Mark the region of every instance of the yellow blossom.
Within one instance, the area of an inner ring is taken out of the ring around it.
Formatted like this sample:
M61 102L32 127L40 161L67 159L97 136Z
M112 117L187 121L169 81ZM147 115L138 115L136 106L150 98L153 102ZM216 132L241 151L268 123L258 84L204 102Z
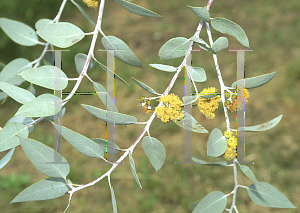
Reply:
M179 98L179 97L173 94L171 94L162 97L158 100L163 103L164 106L154 108L156 113L158 118L159 118L164 122L168 122L170 119L174 121L179 120L181 120L184 116L184 112L182 112L182 109L183 103Z
M95 8L95 10L98 6L98 1L92 0L83 0L84 3L89 7Z
M224 136L227 138L230 138L232 134L233 133L229 130L228 130L224 132Z
M229 161L235 158L236 154L236 151L237 141L236 137L232 136L232 133L230 137L227 141L227 149L225 153L223 155L226 160ZM225 135L225 134L227 131L223 134Z
M212 98L205 98L199 97L197 101L197 104L200 111L202 113L209 119L213 119L215 116L215 114L213 113L218 107L218 103L220 99L220 95L218 95ZM209 95L213 94L217 92L217 89L213 87L209 87L211 88L204 89L201 93L200 91L200 95Z

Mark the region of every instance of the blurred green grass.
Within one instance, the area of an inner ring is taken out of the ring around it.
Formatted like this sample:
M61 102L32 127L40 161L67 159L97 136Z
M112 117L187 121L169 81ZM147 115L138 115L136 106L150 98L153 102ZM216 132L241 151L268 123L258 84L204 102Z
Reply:
M300 2L296 0L286 2L268 0L238 1L234 0L222 1L215 0L211 9L211 17L224 17L237 23L246 31L253 52L245 53L245 62L246 78L276 71L278 72L272 81L262 87L250 90L250 98L246 108L246 125L255 125L263 123L283 114L282 120L275 128L265 132L246 133L246 161L254 161L255 165L250 167L259 181L267 182L273 185L289 198L294 205L299 206L300 202L299 193L300 160L299 146L300 132L298 111L299 107L299 65L300 50L299 39L300 29L299 18ZM112 183L115 191L119 212L143 212L174 213L192 212L187 208L191 203L202 198L211 191L222 191L228 194L233 188L233 175L232 168L214 167L196 165L174 164L183 161L183 130L173 123L164 124L155 118L150 130L151 136L157 138L166 146L167 158L164 166L156 173L144 153L142 146L138 145L133 154L138 175L143 186L142 190L137 186L131 174L128 159L112 173ZM120 112L135 116L143 122L149 117L138 105L137 97L148 95L132 81L133 77L147 84L161 94L172 77L171 73L156 71L147 64L160 63L178 66L182 59L160 60L158 56L158 49L169 39L180 36L191 37L195 31L199 20L186 6L205 6L208 1L200 0L145 1L135 0L133 2L157 12L163 18L148 18L130 14L114 1L106 1L103 23L103 31L108 35L113 35L125 41L141 60L143 68L136 68L116 61L116 71L130 86L116 81L116 104ZM62 212L68 203L68 196L46 201L21 203L7 205L22 189L46 177L34 168L20 147L17 147L12 159L0 172L0 208L3 213L44 212ZM96 96L74 96L67 105L67 109L63 121L63 125L88 137L105 138L105 124L86 112L79 104L90 104L100 108L104 106ZM43 1L31 0L21 7L22 1L0 1L0 16L21 21L33 27L35 22L41 18L53 18L60 5L54 0ZM87 212L112 212L110 192L106 179L93 186L74 194L69 211L74 213ZM91 159L82 155L65 142L63 146L63 155L71 164L71 171L69 177L73 183L81 184L90 182L108 170L109 166L102 164L96 159ZM1 29L0 34L0 62L7 64L15 58L22 57L33 60L39 56L42 47L21 47L9 39ZM245 189L238 189L237 207L240 213L258 212L297 213L298 209L281 209L261 207L251 201ZM207 71L208 82L197 84L199 90L209 86L219 86L211 55L207 52L193 53L193 65L202 67ZM236 53L225 51L218 53L218 59L225 83L230 86L236 77ZM74 57L78 52L87 53L91 37L86 36L83 41L70 48L70 52L63 53L63 70L70 77L76 77ZM142 126L116 127L116 142L121 149L127 147L139 136ZM61 21L69 21L83 28L86 33L94 29L70 2L64 11ZM219 106L214 120L208 120L195 109L192 114L209 132L216 127L225 130L223 111ZM30 137L53 147L53 130L50 123L39 123ZM209 134L193 134L193 156L206 160L206 144ZM0 126L3 127L7 120L15 114L20 105L8 98L6 103L0 107ZM93 80L105 85L105 72L98 68L90 73ZM183 96L183 76L181 75L171 92ZM227 36L229 40L229 49L237 49L244 48L232 36ZM88 80L84 80L78 91L92 91L93 87ZM238 171L240 184L247 186L251 184L250 180ZM103 64L106 60L105 53L96 51L95 55ZM235 114L230 115L231 125L235 127ZM96 13L93 9L87 10L95 20ZM204 27L200 36L208 41ZM213 31L214 40L223 34ZM39 95L50 90L38 88ZM96 46L96 50L103 48L99 41ZM72 88L72 81L67 89ZM29 86L24 82L24 89ZM1 157L6 153L0 153Z

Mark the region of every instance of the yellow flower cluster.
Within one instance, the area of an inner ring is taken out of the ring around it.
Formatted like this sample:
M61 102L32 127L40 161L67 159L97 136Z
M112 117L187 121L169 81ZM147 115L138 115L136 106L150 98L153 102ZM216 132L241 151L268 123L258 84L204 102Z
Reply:
M165 105L161 107L156 107L155 110L157 117L161 119L161 121L166 122L168 122L170 119L174 121L183 119L184 115L184 112L183 112L181 107L184 105L182 101L179 98L179 97L173 94L169 94L169 95L161 97L159 100L159 102L161 102Z
M231 110L231 114L234 111L243 109L244 103L244 101L243 96L245 99L245 103L247 103L250 95L248 90L244 88L237 86L237 96L235 95L233 95L232 99L234 100L230 103L225 102L225 104L227 107L227 108Z
M95 10L98 6L98 1L92 0L83 0L84 3L89 7L95 8Z
M213 119L215 116L215 114L213 113L218 107L218 103L220 100L220 95L214 96L216 97L206 99L206 98L199 97L197 101L197 104L200 111L202 113L209 119ZM217 90L215 87L211 87L206 89L205 89L200 92L200 95L209 95L214 94L218 91Z
M237 141L236 137L233 136L231 131L229 130L228 130L224 132L224 136L226 137L227 141L227 149L225 153L223 155L226 160L229 161L235 158L236 154L236 151Z

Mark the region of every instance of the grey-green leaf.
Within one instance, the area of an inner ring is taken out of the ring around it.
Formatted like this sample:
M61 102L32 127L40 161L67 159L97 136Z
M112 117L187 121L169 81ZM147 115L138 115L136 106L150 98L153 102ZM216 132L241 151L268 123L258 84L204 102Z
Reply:
M159 51L159 55L160 59L169 59L176 58L180 57L185 56L186 52L190 46L191 45L191 41L183 37L175 37L177 38L173 38L168 41L161 47Z
M209 162L196 158L192 156L192 160L197 163L204 165L215 166L227 166L227 161L213 162Z
M121 152L120 148L114 143L111 142L104 139L96 138L91 139L100 146L101 146L104 151L108 153L117 154Z
M96 117L108 123L113 123L117 125L128 125L137 123L137 119L135 117L128 115L120 113L114 112L109 111L97 108L89 105L81 104L87 111Z
M116 213L117 213L117 206L116 202L115 195L113 188L113 187L110 186L111 194L112 204L113 208L113 212Z
M15 116L8 120L5 125L7 125L7 124L15 122L24 124L25 125L29 124L29 123L33 122L33 119L28 117L24 117L19 115L15 115ZM34 130L34 126L32 126L28 128L29 133L30 133Z
M20 84L25 80L20 76L16 74L18 74L22 72L23 70L32 68L32 66L28 60L26 59L20 58L18 58L12 61L4 67L0 74L0 81L3 81L12 84L17 85L15 84Z
M55 58L55 52L53 51L47 51L44 56L43 61L44 61L44 65L56 65L54 64Z
M77 150L81 153L87 156L95 158L99 158L104 159L104 151L101 146L92 140L82 135L67 128L63 126L58 125L52 122L51 122L55 128L65 139L69 143Z
M19 74L24 78L24 79L34 84L47 88L54 90L62 90L66 88L68 83L68 79L64 72L55 66L46 65L38 68L28 69Z
M76 71L79 73L77 74L81 74L81 73L84 67L87 57L87 55L80 53L76 54L76 55L74 59L75 61ZM92 59L91 59L88 66L87 72L94 68L95 64L94 60Z
M31 185L17 195L11 202L11 203L22 202L32 201L47 200L52 199L63 196L64 195L71 189L63 178L55 177L51 177L46 179L45 179Z
M105 71L110 75L126 84L129 85L126 81L125 81L119 76L114 72L109 69L98 61L93 55L92 57L94 61L96 61L97 64Z
M195 118L188 113L184 111L185 115L185 116L182 120L178 121L174 121L176 124L183 128L185 128L190 131L198 133L208 133L208 131L201 125L195 120Z
M24 89L13 85L5 82L0 81L0 89L16 101L22 104L24 104L36 98L35 97L35 96L30 92Z
M210 22L210 15L208 9L207 11L207 7L196 7L188 6L191 11L200 18L204 21L206 22Z
M148 136L147 136L143 138L142 145L144 150L152 165L155 169L157 171L162 167L165 161L166 157L166 151L164 146L160 141L155 138Z
M223 18L214 18L211 20L211 24L214 29L222 33L228 34L235 37L241 44L247 47L249 47L249 41L243 29L237 24L227 19Z
M216 52L222 51L223 50L227 48L228 48L229 45L228 40L226 37L220 37L213 43L212 47L215 51Z
M177 68L172 66L160 64L149 64L150 66L159 70L170 72L174 72L178 69Z
M134 160L132 156L130 150L129 153L129 159L131 170L132 173L136 182L141 189L142 189L142 187L136 173L135 165Z
M227 141L221 130L217 128L214 128L211 133L208 140L207 147L207 155L212 157L216 157L220 156L225 153L225 152L227 148Z
M62 48L66 48L71 46L78 42L84 38L84 33L81 29L74 25L70 23L66 22L60 22L56 23L50 24L38 30L37 33L39 36L49 43L53 44L55 46Z
M107 90L100 84L96 82L93 82L96 93L97 91L98 96L100 99L104 104L107 108L108 110L116 112L119 112L117 108L114 103L114 102L110 96L107 92Z
M79 10L90 22L91 24L92 22L93 26L96 26L95 22L94 22L87 12L77 3L75 1L71 0L71 1Z
M205 82L207 79L206 74L204 69L199 67L192 67L188 65L186 65L186 67L191 75L192 76L189 76L191 79L192 77L195 82Z
M28 128L23 124L15 122L5 125L3 128L0 132L0 152L13 148L19 145L20 145L20 141L18 137L15 135L26 138L28 137Z
M36 30L40 30L39 29L48 25L51 24L52 20L48 19L42 19L38 20L35 24L35 26Z
M103 45L106 50L115 50L114 54L116 54L114 56L121 61L127 64L138 67L141 67L141 63L139 59L137 57L127 45L127 44L120 39L114 36L108 36L105 38L106 37L102 37L101 41Z
M281 115L277 117L268 122L258 125L254 126L244 127L240 127L239 126L238 131L265 131L270 129L276 126L280 121L283 115Z
M10 160L14 152L15 148L12 148L0 161L0 169L2 169Z
M38 41L38 37L33 29L29 26L21 22L5 18L0 18L0 25L2 29L12 40L18 44L25 46L32 46L36 45Z
M221 213L225 210L227 202L227 197L223 192L219 191L213 191L206 195L197 205L194 209L192 213Z
M70 171L70 167L66 159L53 149L38 141L31 139L19 138L23 150L28 158L31 162L36 168L39 171L43 174L52 177L57 177L64 178L68 175ZM61 163L55 162L55 157L60 159Z
M152 88L145 84L132 77L133 80L142 88L148 92L152 94L157 95L157 94Z
M196 37L196 36L192 36L194 37L191 37L191 40L195 42L196 42L196 43L200 48L210 52L213 54L216 54L215 50L210 47L203 39L199 38Z
M132 13L135 14L142 16L151 17L161 17L161 16L154 12L137 5L133 3L127 1L121 0L116 0L117 2L127 10Z
M55 96L51 94L44 94L39 96L33 100L27 103L20 107L16 114L16 115L20 115L26 117L43 117L50 116L56 114L55 109L55 105L61 105L62 101L60 98Z
M287 197L270 184L265 182L259 182L262 186L256 183L251 184L247 189L249 195L252 201L257 204L263 206L277 208L296 208L289 200Z
M259 87L267 83L275 76L276 72L272 72L272 73L262 75L250 78L247 78L239 80L239 81L235 81L231 86L232 88L236 88L238 82L240 81L241 82L245 80L245 88L249 89Z

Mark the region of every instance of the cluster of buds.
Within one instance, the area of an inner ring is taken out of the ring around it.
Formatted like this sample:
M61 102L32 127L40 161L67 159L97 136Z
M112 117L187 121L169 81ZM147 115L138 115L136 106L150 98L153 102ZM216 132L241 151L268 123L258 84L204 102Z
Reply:
M228 98L225 103L224 103L227 108L231 111L231 113L237 110L239 110L243 109L244 104L244 100L246 104L248 101L249 95L250 97L249 92L247 89L237 86L236 92L232 94L231 94L226 91L225 93L225 97Z
M150 114L154 113L153 112L151 109L151 100L146 98L143 96L142 96L138 99L136 100L139 100L140 104L139 106L142 106L144 108L144 112Z

